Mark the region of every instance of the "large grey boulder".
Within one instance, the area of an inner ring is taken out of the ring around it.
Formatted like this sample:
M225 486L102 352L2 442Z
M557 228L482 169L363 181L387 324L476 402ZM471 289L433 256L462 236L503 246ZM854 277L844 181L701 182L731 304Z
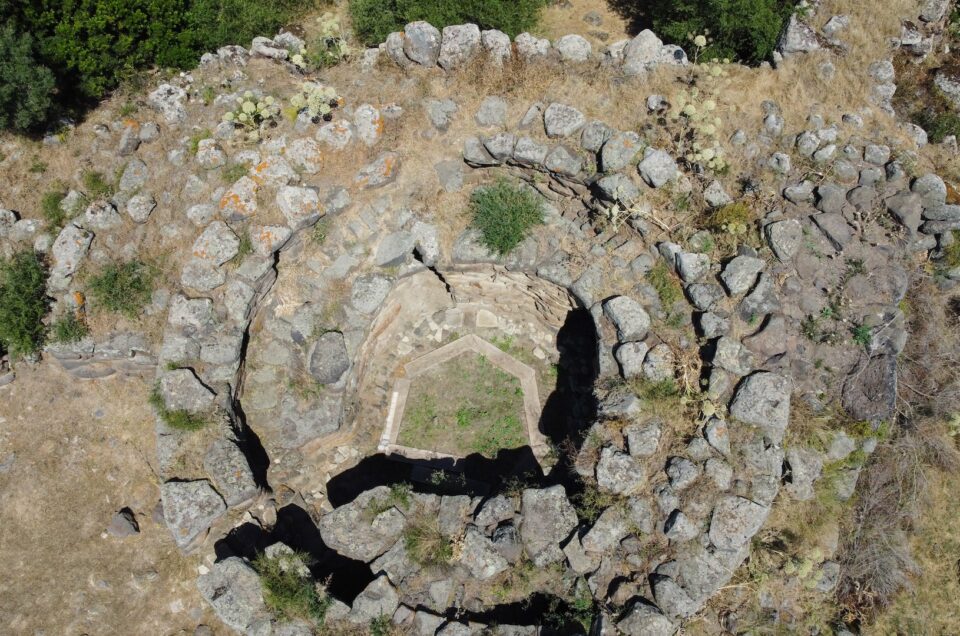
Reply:
M201 595L211 606L219 619L228 627L242 633L247 633L247 629L258 619L265 617L268 613L263 597L261 581L255 570L243 558L232 556L211 565L208 571L197 579L197 585Z
M625 75L632 76L640 75L655 67L663 47L663 42L650 29L645 29L627 43L623 51L623 63L622 68Z
M318 194L315 189L307 187L291 186L282 186L278 189L275 199L277 205L286 220L289 227L293 230L297 230L312 224L323 214Z
M645 182L653 188L659 188L677 177L678 171L676 162L670 154L663 150L652 148L646 148L643 159L638 166L638 171Z
M138 158L135 157L128 162L121 175L119 182L118 187L121 192L130 192L142 188L146 183L150 175L149 169L145 163Z
M512 46L509 35L498 30L485 30L481 32L481 45L486 52L487 58L494 66L502 67L512 56Z
M728 291L732 295L738 295L744 293L754 286L758 275L766 266L762 259L748 256L736 256L724 268L720 277Z
M781 34L776 49L784 58L801 53L807 53L821 48L818 36L810 26L798 19L797 15L793 13Z
M802 228L799 221L795 219L774 222L764 226L764 231L768 244L776 257L783 262L791 260L799 249L802 239Z
M790 383L787 378L770 372L758 372L748 377L740 384L730 405L730 415L741 422L759 427L766 437L776 444L781 442L789 421L790 409Z
M339 381L343 375L350 367L350 360L343 334L339 332L332 331L321 335L312 347L309 358L309 372L316 381L322 384L333 384Z
M563 486L557 485L546 489L526 489L522 495L522 521L520 527L521 540L528 556L539 568L564 558L559 544L566 540L577 525L577 517L575 509L569 501Z
M376 189L391 184L397 179L401 166L400 156L394 152L384 152L368 164L361 168L354 181L356 185L364 189Z
M506 559L499 553L491 540L483 535L475 526L469 526L462 540L460 554L460 563L466 567L474 578L482 581L493 577L507 569L509 565Z
M235 441L227 439L219 438L210 444L204 456L204 469L213 480L228 506L237 506L254 498L259 491L248 461Z
M627 167L642 148L642 142L638 134L632 131L614 133L603 145L600 158L600 167L605 172L614 172Z
M399 596L386 575L382 575L373 581L355 598L347 619L350 623L369 625L371 621L378 619L382 616L392 616L399 606Z
M558 39L554 46L557 50L560 56L561 60L571 62L584 62L590 60L592 53L592 48L588 40L577 34L568 34Z
M206 479L185 482L171 481L165 482L161 487L161 498L165 522L171 531L177 545L182 549L187 549L193 541L207 531L212 524L226 512L227 506L222 498Z
M182 410L194 413L206 412L214 406L215 394L199 380L192 370L183 368L165 371L159 380L159 390L167 409L174 410Z
M618 339L622 342L627 342L641 340L646 336L651 323L649 315L639 303L631 298L624 296L617 296L606 301L603 305L604 314L608 317L617 329Z
M438 64L447 71L452 70L463 66L476 56L480 48L481 36L479 27L474 24L444 26L442 33L442 40L438 60Z
M600 553L613 551L619 544L621 540L630 533L630 525L629 521L618 507L613 506L603 511L594 523L590 530L582 537L581 544L585 551Z
M768 515L770 508L763 506L743 497L735 496L726 496L718 502L711 518L709 536L712 543L717 547L723 550L735 550L746 544L760 528Z
M117 211L113 204L108 201L102 200L95 200L85 209L83 224L89 229L99 231L114 229L122 225L122 218Z
M238 252L240 244L240 238L223 221L213 221L194 242L191 253L193 258L210 262L214 265L221 265L234 257Z
M624 615L617 623L617 627L625 636L671 636L676 632L677 626L653 605L644 599L637 597L631 604Z
M436 66L440 55L441 39L441 33L437 28L424 21L417 21L407 24L404 29L403 46L403 53L412 61L423 66L430 67Z
M786 450L785 458L790 467L790 476L789 481L784 487L788 494L795 500L804 501L810 500L815 496L814 483L820 477L823 466L823 457L814 450L798 447L793 447Z
M544 123L547 136L551 138L559 138L572 136L580 131L586 123L584 115L578 110L568 105L557 103L553 103L548 106L544 112Z
M318 524L318 529L326 545L345 557L365 562L369 562L382 554L395 544L403 531L405 520L404 514L393 505L376 515L377 509L385 506L390 500L390 489L384 485L360 494L355 500L324 515Z
M356 279L351 290L351 305L361 313L369 315L378 310L392 287L390 279L377 275L370 275Z
M646 478L643 464L635 458L628 454L608 446L602 449L596 468L596 476L598 487L603 491L625 496L632 495L646 483Z
M51 249L51 254L53 261L53 265L51 269L51 277L55 279L67 278L76 272L87 253L94 237L93 233L86 231L71 223L66 225L56 238Z

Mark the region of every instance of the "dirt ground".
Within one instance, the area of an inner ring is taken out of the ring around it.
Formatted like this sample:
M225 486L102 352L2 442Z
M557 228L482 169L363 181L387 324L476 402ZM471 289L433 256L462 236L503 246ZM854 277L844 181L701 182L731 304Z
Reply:
M195 588L199 557L185 557L179 552L165 526L151 518L159 497L158 483L149 462L154 456L153 422L146 402L148 386L139 379L113 378L85 383L70 377L50 361L36 367L20 366L16 382L0 390L0 560L5 569L0 585L0 631L7 634L192 634L196 625L207 623L219 634L222 630ZM128 506L135 512L141 534L119 539L104 533L115 511Z

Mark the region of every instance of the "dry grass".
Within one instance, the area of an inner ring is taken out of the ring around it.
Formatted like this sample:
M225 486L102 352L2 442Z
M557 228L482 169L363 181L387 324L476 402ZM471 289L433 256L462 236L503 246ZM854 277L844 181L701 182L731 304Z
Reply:
M960 577L958 573L958 555L960 551L960 501L955 494L955 475L937 471L930 475L926 492L931 510L936 510L937 514L926 514L917 519L914 534L909 542L914 562L923 575L914 579L912 587L896 597L888 608L870 625L864 628L863 634L960 634L960 606L956 603L960 593Z
M20 367L16 383L0 391L0 458L16 452L13 469L0 475L0 485L5 493L0 508L0 554L7 572L0 584L0 622L8 634L85 634L173 633L181 629L191 632L198 623L218 624L195 588L197 557L184 557L177 549L166 526L150 519L159 496L157 479L149 463L155 455L153 421L147 402L148 387L139 381L119 378L82 383L60 371L55 364L44 363L38 367ZM125 506L133 508L142 532L134 537L119 539L102 534L116 511Z
M852 611L869 618L893 601L896 593L909 586L920 570L910 551L909 536L917 531L917 522L927 515L942 519L942 512L932 506L930 477L934 470L955 474L960 468L960 456L953 438L948 437L946 423L958 403L960 384L957 362L960 351L957 316L929 280L918 280L908 296L909 306L925 308L923 312L912 312L909 318L910 340L901 358L898 409L899 434L889 443L880 446L865 469L858 484L856 510L841 553L843 571L839 593Z

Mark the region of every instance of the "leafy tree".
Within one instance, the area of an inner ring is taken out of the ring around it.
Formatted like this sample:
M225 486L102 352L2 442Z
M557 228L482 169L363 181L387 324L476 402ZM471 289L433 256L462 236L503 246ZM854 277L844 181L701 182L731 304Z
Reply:
M50 69L37 61L35 53L35 43L30 33L20 33L14 24L10 23L0 29L0 129L11 129L19 131L25 131L38 125L46 120L52 104L51 97L55 82L53 74Z
M440 29L453 24L475 23L482 29L499 29L513 37L533 27L537 21L540 9L546 4L545 0L350 0L350 10L355 32L366 45L375 45L384 41L389 33L400 30L409 22L423 20Z
M732 58L754 65L770 58L779 36L796 3L794 0L612 0L613 6L633 23L635 28L648 27L664 40L682 45L686 44L691 36L708 33L711 41L701 57Z

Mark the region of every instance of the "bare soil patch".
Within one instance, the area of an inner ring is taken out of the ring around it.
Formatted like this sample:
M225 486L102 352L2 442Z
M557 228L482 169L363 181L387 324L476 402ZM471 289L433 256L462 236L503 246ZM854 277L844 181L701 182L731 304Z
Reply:
M95 382L79 382L50 363L35 367L19 366L17 381L0 391L0 462L12 464L0 474L0 559L5 565L5 575L0 582L0 623L7 634L173 634L206 623L219 633L223 630L195 588L199 557L186 557L178 551L166 526L151 518L160 494L150 462L154 456L153 418L146 403L149 389L141 380L118 378ZM117 538L105 533L115 511L130 506L141 529L137 536Z

